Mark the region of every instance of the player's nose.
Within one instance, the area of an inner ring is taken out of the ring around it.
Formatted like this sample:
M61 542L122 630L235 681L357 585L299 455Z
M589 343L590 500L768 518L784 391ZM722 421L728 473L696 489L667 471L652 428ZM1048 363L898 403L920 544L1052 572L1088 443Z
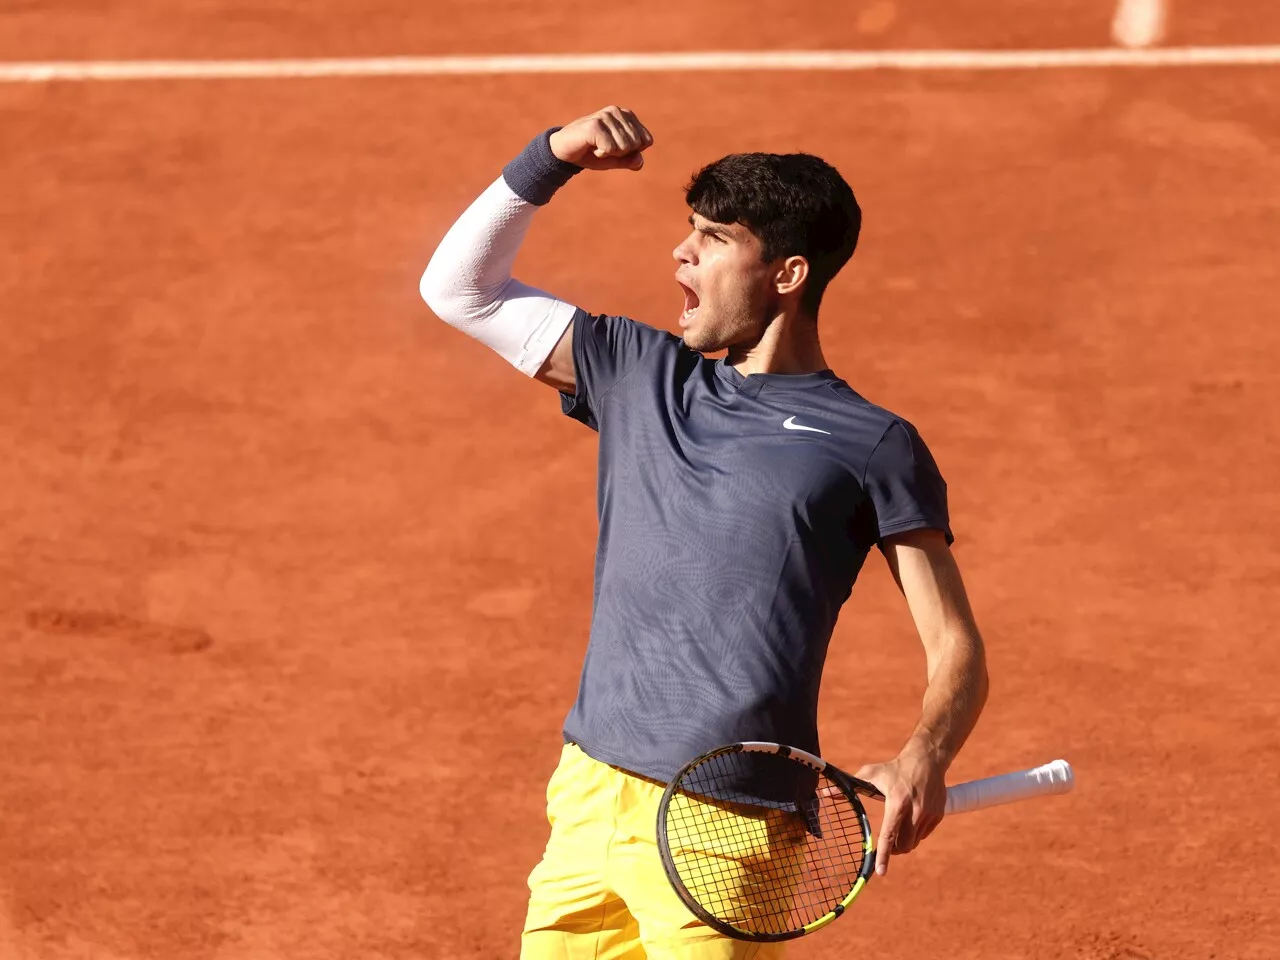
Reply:
M673 251L673 258L679 262L692 264L696 263L696 255L690 241L693 234L689 234Z

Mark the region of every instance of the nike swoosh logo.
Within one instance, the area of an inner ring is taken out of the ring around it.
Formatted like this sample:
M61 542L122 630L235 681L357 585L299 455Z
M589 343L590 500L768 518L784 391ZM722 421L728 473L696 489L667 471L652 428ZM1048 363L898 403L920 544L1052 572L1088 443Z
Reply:
M784 428L790 430L796 430L820 433L827 435L831 435L829 431L822 430L817 428L796 423L794 415L786 419L783 423Z

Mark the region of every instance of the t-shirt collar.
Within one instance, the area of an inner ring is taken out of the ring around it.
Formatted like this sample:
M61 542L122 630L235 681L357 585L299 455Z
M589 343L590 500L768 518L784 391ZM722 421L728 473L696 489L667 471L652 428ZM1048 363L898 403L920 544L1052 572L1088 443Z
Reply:
M801 374L755 373L744 376L728 363L726 358L717 359L715 368L717 377L726 383L739 388L748 383L756 383L774 388L793 388L800 389L823 385L838 379L834 371L829 368Z

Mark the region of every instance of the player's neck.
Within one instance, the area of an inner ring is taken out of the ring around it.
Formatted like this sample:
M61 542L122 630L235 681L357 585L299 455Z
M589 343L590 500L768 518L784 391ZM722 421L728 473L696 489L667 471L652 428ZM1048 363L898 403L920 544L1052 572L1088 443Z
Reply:
M758 341L730 346L725 362L743 376L754 374L806 374L829 369L817 335L816 322L812 317L780 317L767 327Z

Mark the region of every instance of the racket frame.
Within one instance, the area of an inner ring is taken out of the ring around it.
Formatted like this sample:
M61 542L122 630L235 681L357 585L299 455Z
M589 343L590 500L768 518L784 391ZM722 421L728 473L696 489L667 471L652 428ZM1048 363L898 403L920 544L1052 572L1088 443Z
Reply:
M883 794L873 785L853 777L807 751L777 743L748 741L724 745L699 756L682 766L667 786L658 805L657 836L660 856L664 870L673 889L684 904L697 918L713 929L733 939L755 942L778 942L799 938L824 927L842 915L862 890L874 872L875 858L874 836L868 816L859 795L884 800ZM736 753L757 753L772 754L797 761L828 777L850 802L859 820L864 837L863 859L858 877L851 888L837 904L823 916L801 927L780 933L766 933L743 930L717 917L700 904L687 889L671 856L667 825L667 814L670 803L686 774L696 766L715 757Z

